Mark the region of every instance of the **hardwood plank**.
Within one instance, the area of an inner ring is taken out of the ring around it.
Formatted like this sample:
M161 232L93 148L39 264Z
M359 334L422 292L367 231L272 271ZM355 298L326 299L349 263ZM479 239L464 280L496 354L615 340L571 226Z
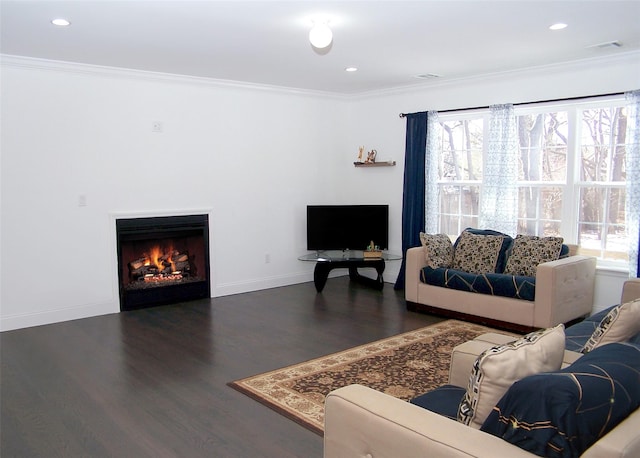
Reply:
M441 318L406 311L402 292L394 291L390 283L380 292L354 283L346 277L331 278L322 293L317 294L313 282L219 298L195 301L6 332L0 334L1 362L1 453L2 457L134 456L138 457L205 456L322 457L322 438L227 386L227 382L310 359L438 322Z

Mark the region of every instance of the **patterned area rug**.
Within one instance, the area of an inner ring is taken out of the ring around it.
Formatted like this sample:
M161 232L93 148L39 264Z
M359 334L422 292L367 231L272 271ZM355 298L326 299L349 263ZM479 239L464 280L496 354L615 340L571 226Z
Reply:
M447 382L451 353L454 347L481 334L496 330L479 325L453 320L448 320L440 323L312 360L229 383L234 388L273 409L318 434L323 435L324 405L325 396L332 390L352 384L361 384L407 401Z

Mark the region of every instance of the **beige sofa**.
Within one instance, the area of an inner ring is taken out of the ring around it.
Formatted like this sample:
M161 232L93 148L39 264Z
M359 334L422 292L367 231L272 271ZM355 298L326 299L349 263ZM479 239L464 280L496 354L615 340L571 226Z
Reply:
M594 294L596 259L588 256L574 255L554 261L541 264L537 268L535 292L535 301L531 301L462 291L425 284L420 281L420 271L428 264L423 246L408 249L406 257L405 294L408 309L447 312L453 312L452 316L463 316L499 326L520 329L546 328L562 323L567 323L573 320L590 314L593 306ZM508 326L513 323L518 326Z
M326 398L325 413L324 458L351 457L415 457L419 456L452 457L530 457L534 455L501 439L412 404L360 385L352 385L332 391ZM581 455L586 458L640 457L640 409L638 409ZM494 345L504 343L513 339L504 335L489 333L463 344L454 350L449 375L449 384L466 387L473 362L481 352ZM625 282L621 302L627 302L640 297L640 278ZM583 354L565 350L564 365L571 364Z

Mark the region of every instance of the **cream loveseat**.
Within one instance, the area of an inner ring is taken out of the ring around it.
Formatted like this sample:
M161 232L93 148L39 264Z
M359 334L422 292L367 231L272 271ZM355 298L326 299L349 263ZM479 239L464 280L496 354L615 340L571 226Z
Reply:
M441 415L361 385L352 385L332 391L326 398L325 409L324 458L355 457L397 458L422 456L443 457L530 457L534 455L502 439ZM640 408L636 410L586 450L581 456L587 458L640 457ZM505 343L514 337L490 333L456 347L453 353L448 382L452 385L464 386L468 382L473 364L479 354L496 344ZM640 278L625 282L621 304L640 298ZM565 350L562 366L566 367L579 360L583 353ZM638 334L632 341L638 346Z
M406 254L405 295L408 310L440 313L493 325L521 330L550 327L562 323L566 323L590 314L593 306L594 294L596 259L592 257L576 255L570 251L569 256L557 260L538 264L535 276L535 300L531 300L465 291L427 284L421 281L422 270L430 263L424 246L409 248ZM570 247L574 252L576 247Z

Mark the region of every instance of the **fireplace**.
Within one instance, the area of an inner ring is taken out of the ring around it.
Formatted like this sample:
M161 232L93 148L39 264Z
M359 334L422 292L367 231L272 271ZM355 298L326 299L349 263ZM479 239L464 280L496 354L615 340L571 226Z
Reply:
M120 310L124 311L210 297L209 235L208 222L208 215L188 215L186 216L172 216L116 219L117 254L120 301Z

